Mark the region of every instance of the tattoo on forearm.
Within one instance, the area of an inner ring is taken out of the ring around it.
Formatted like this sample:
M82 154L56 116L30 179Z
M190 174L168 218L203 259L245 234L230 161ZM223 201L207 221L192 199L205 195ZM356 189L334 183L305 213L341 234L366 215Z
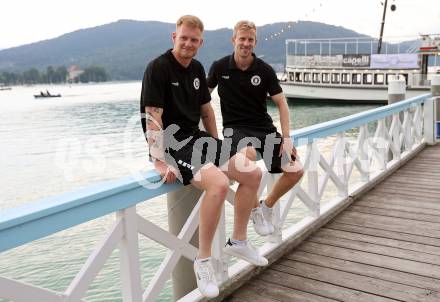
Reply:
M156 107L146 107L146 112L151 113L149 114L154 113L160 114L163 110L162 108Z

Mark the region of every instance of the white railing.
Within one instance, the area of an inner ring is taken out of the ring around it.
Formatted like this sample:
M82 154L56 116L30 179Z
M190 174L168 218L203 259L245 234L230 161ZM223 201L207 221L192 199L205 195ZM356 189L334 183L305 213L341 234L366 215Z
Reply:
M16 301L39 301L52 302L83 301L87 290L114 250L119 248L123 301L153 301L157 298L180 258L195 259L197 249L189 243L198 226L199 201L176 237L136 212L136 204L180 188L179 184L165 185L150 190L146 184L156 182L161 178L152 171L142 175L142 181L132 177L44 200L27 206L0 212L0 252L13 248L90 220L115 212L117 217L108 233L96 247L74 279L63 293L59 293L0 276L0 297ZM305 173L303 180L289 192L283 202L277 204L274 211L276 231L258 251L264 255L273 252L283 243L306 229L350 196L358 192L392 168L421 150L426 143L433 143L433 135L435 104L428 94L416 98L291 132L297 147L305 149L302 157ZM146 288L141 286L138 233L166 247L169 251ZM226 240L225 217L224 211L215 238L213 253L218 280L226 285L231 279L251 266L241 260L230 266L222 248ZM295 198L308 208L309 214L299 222L289 225L288 215ZM259 196L270 189L275 179L273 175L265 173L258 192ZM336 187L337 195L321 207L321 202L331 182ZM203 299L197 289L185 296L180 301L197 301ZM233 204L235 191L231 188L226 199ZM321 148L323 137L327 143L326 148ZM334 142L328 153L328 141Z

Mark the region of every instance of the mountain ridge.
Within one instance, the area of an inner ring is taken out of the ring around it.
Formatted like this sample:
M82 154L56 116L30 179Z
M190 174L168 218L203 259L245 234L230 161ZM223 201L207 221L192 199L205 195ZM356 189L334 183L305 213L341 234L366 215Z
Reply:
M53 38L15 47L0 50L0 71L20 72L33 67L42 70L50 66L63 66L77 65L84 67L95 65L99 65L105 68L114 80L126 80L141 79L145 68L149 61L172 47L171 34L175 28L175 24L156 21L141 21L122 19L111 23L78 30ZM282 64L285 60L285 39L312 38L363 37L368 37L352 30L341 27L318 22L306 21L299 21L295 22L280 22L258 26L258 35L259 39L255 50L257 55L264 56L265 61L272 64ZM214 30L205 30L204 37L204 45L200 49L196 57L207 70L214 60L229 54L233 51L231 41L232 29L226 27ZM282 34L274 39L264 39L284 29Z

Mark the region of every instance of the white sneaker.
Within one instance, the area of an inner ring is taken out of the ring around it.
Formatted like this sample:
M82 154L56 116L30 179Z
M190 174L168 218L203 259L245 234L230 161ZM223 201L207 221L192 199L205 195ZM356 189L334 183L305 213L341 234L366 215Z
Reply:
M264 257L260 255L259 254L250 244L251 243L247 242L246 245L242 245L234 244L231 243L230 239L229 239L225 246L225 248L223 249L226 254L237 257L257 266L265 266L268 264L268 260Z
M215 279L214 272L211 261L211 257L205 259L199 260L196 259L194 262L194 270L197 282L198 289L204 297L209 298L213 298L219 296L219 289L217 283Z
M271 208L267 207L264 203L264 200L260 200L260 207L262 210L263 216L266 221L273 229L275 228L273 222L273 208Z
M264 215L261 204L260 207L253 209L251 213L251 220L252 218L253 225L255 232L261 236L266 236L274 232L274 226L267 221L264 216Z

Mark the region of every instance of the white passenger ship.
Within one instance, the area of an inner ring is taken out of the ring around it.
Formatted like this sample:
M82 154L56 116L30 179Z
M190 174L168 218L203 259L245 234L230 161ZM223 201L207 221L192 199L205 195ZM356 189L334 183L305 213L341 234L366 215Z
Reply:
M390 79L396 77L404 77L407 86L406 97L412 97L429 91L430 80L431 74L438 72L437 61L440 54L440 35L423 35L420 39L404 44L387 42L383 54L378 54L375 49L379 40L371 38L302 39L286 40L286 72L281 83L284 93L288 98L364 102L387 103L387 84Z

